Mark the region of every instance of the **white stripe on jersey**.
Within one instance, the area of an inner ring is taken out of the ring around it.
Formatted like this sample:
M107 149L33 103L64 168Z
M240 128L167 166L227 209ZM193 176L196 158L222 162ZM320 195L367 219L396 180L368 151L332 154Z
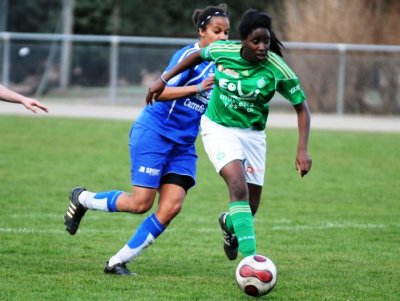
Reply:
M199 50L200 48L198 43L195 43L192 48L190 48L183 52L182 54L177 61L178 64L180 62L188 56L195 52ZM178 74L169 80L168 83L172 85L178 81L180 80L181 74ZM186 83L185 85L187 85Z
M210 68L213 68L214 64L215 63L211 61L202 71L198 76L191 79L186 83L185 82L185 86L187 86L193 83L194 82L195 82L200 78L206 73L208 73Z

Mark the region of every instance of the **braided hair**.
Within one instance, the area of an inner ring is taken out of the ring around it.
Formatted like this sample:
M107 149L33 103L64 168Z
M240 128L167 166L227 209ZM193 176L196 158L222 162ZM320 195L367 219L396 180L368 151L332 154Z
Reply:
M252 31L258 28L267 28L270 33L271 39L270 50L275 53L282 57L283 57L283 53L284 47L281 41L277 38L275 34L271 28L272 19L264 12L253 9L248 9L243 15L241 21L239 25L239 33L242 40L245 40Z

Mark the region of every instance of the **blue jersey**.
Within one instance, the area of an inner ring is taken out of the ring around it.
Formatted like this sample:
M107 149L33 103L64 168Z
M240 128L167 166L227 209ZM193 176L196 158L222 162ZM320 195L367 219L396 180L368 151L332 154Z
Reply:
M160 134L178 143L185 144L194 144L199 131L200 121L201 117L205 111L211 94L211 89L194 95L170 101L163 101L155 102L151 105L147 105L135 122L150 128ZM198 65L181 73L168 81L167 86L173 87L194 85L200 83L206 78L214 74L214 63L206 61ZM175 52L166 68L165 72L172 68L187 56L200 49L198 43L187 46Z

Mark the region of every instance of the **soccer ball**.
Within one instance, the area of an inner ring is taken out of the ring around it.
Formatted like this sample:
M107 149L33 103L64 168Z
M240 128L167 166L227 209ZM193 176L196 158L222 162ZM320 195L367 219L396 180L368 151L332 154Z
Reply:
M262 296L268 294L274 287L276 283L277 279L277 270L275 264L268 258L264 256L260 255L252 255L248 256L241 260L236 269L236 281L239 287L242 291L248 295L256 297Z

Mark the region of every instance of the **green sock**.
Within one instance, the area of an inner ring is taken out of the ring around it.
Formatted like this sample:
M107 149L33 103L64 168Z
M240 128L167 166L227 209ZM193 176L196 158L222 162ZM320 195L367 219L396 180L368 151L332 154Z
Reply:
M244 257L256 254L256 245L252 213L248 201L238 201L230 203L230 209L229 214L234 228L234 232L238 239L239 246L239 250Z

